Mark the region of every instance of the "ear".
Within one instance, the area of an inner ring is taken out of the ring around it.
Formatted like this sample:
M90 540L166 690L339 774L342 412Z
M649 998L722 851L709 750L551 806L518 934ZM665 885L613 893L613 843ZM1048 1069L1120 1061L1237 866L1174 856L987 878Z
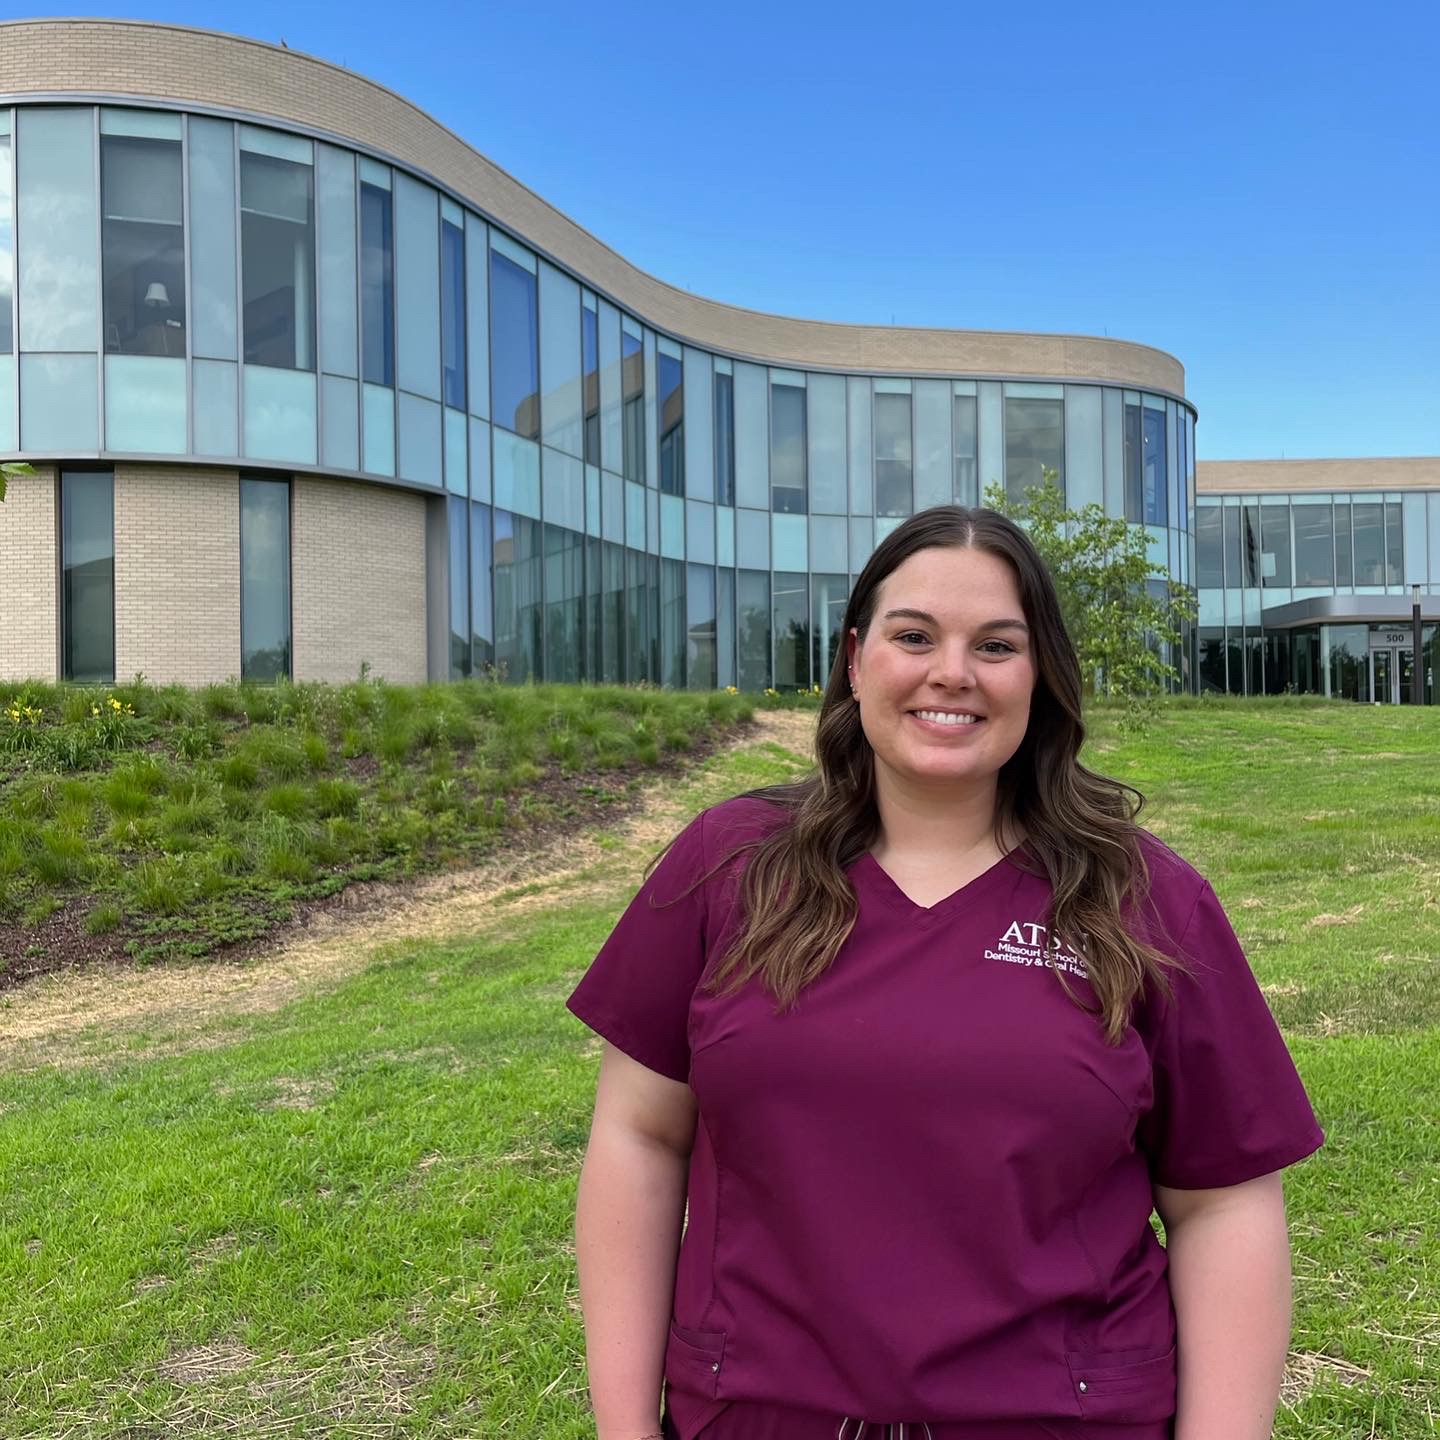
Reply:
M851 627L846 637L847 668L852 670L856 663L859 648L858 631L857 627Z

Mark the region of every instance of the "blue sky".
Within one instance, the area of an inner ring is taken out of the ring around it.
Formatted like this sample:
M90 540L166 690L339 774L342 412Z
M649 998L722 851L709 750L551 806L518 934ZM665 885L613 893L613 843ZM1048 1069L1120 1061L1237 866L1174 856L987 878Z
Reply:
M764 4L452 5L425 0L185 5L135 0L126 15L240 32L339 62L402 93L646 271L715 299L794 315L859 322L1106 334L1156 345L1181 359L1198 409L1200 458L1440 454L1440 110L1435 100L1440 8L1430 3L1104 4ZM117 14L115 5L21 3L2 14Z

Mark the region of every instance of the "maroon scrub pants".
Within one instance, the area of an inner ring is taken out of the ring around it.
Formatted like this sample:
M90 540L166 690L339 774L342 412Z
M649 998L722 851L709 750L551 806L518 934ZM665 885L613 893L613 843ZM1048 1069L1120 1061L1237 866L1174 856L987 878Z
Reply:
M1071 1419L956 1422L871 1422L813 1411L734 1401L690 1440L1173 1440L1173 1420L1132 1425ZM666 1440L680 1440L680 1433L667 1411L661 1423Z

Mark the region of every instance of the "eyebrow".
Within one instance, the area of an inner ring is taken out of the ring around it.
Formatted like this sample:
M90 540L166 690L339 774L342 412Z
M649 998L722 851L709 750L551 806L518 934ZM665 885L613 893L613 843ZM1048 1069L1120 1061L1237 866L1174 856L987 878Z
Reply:
M894 619L907 619L916 620L939 628L939 622L930 614L921 610L906 608L898 608L886 612L882 618L886 621ZM999 618L984 623L976 628L982 630L994 630L1009 629L1021 631L1028 635L1030 627L1022 620L1011 618Z

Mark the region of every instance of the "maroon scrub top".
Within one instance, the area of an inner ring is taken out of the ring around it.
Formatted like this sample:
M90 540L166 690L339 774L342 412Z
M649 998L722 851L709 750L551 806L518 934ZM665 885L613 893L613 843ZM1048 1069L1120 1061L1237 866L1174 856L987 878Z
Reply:
M736 932L741 854L680 902L661 908L740 843L786 823L787 811L745 795L706 810L682 832L628 907L567 1004L583 1022L646 1067L693 1088L699 1107L665 1367L668 1413L687 1440L738 1400L880 1421L1091 1420L1097 1434L1175 1414L1175 1320L1162 1248L1150 1224L1154 1186L1224 1188L1282 1168L1314 1152L1325 1139L1277 1027L1213 890L1183 859L1142 831L1151 894L1128 923L1163 952L1187 957L1193 976L1171 971L1175 1001L1148 991L1118 1047L1065 993L1051 966L1061 968L1078 996L1093 999L1082 961L1046 942L1051 888L1023 847L929 909L912 902L867 851L846 868L859 903L855 926L830 966L783 1016L756 978L723 999L698 987Z

